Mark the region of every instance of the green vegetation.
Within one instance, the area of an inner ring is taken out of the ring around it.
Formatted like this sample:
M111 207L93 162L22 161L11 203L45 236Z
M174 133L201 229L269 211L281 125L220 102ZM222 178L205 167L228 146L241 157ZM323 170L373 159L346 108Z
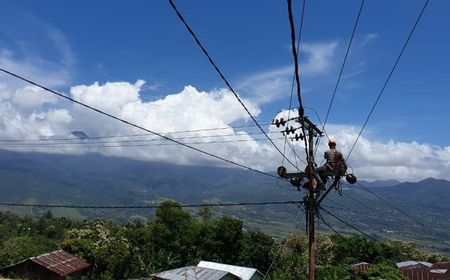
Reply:
M156 272L187 265L196 265L199 260L205 260L254 267L264 273L275 259L268 279L306 279L307 263L307 238L302 235L290 235L277 244L272 237L262 232L245 230L241 220L227 216L216 217L210 208L202 208L194 215L181 208L177 202L167 201L156 212L153 218L144 223L140 220L126 225L100 220L73 221L63 218L54 218L49 212L40 217L22 217L9 213L0 213L0 267L6 266L32 256L58 249L63 249L85 259L93 265L94 279L122 279L144 277ZM407 259L418 259L426 261L437 261L444 260L444 256L422 253L413 244L400 241L392 241L384 245L355 235L345 238L335 235L328 236L320 235L317 239L317 251L318 279L404 279L394 266L395 262ZM350 265L363 261L375 264L363 274L356 273Z

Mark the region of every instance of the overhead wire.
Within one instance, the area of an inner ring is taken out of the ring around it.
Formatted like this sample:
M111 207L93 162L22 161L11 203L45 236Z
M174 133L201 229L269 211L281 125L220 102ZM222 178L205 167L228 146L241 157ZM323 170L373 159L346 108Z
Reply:
M295 29L295 25L293 17L292 4L292 0L287 0L288 14L290 28L291 40L291 46L292 52L294 59L294 73L296 84L296 88L299 106L298 110L299 118L301 125L301 129L304 136L305 153L308 164L312 164L308 151L308 142L306 138L305 130L304 125L304 110L302 101L301 96L301 87L299 75L299 70L298 53L296 48Z
M223 207L246 206L273 205L278 205L295 204L302 203L299 201L264 201L262 202L248 202L226 203L212 203L190 204L175 204L171 205L159 204L135 205L77 205L43 204L14 203L0 203L0 206L7 207L25 207L48 208L59 208L82 209L152 209L164 207L169 208L190 208L213 207Z
M262 132L266 137L272 145L291 165L295 167L295 164L287 158L277 146L270 138L255 118L252 114L239 96L224 75L212 58L206 49L200 41L197 36L193 31L180 12L173 1L174 0L169 0L170 5L176 14L188 31L207 58L210 63L219 75L224 82L228 88L233 94L237 100L247 113L256 125Z
M329 215L333 217L351 228L365 236L370 239L377 242L382 245L385 246L385 244L377 239L371 236L363 231L359 229L355 226L347 222L341 218L337 216L329 211L320 206L318 207Z
M418 224L424 227L426 227L426 225L424 223L417 219L413 217L401 209L379 195L369 189L361 184L360 182L357 182L357 186L358 186L363 190L367 192L385 203L406 217Z
M352 245L350 241L335 229L329 224L319 212L317 212L317 215L320 220L329 228L337 235L348 244L351 245Z
M299 49L300 49L301 37L303 28L304 16L305 12L306 0L303 0L303 4L302 6L300 24L298 34L297 47L296 51L298 57ZM287 118L289 121L291 112L292 106L293 95L295 78L296 77L295 70L292 77L291 89L290 92L289 106L288 111L288 116ZM295 150L295 147L289 143L289 145L294 155L294 159L296 160L297 170L298 170L297 158L299 158L303 163L307 164L306 162L299 157L298 156ZM285 139L283 147L283 154L285 154L286 150L286 145L288 141L288 137L289 136L285 135ZM284 164L284 158L283 156L281 166L285 165Z
M428 5L429 1L430 0L426 0L417 18L416 19L414 24L408 35L407 39L403 45L400 52L395 61L376 99L370 110L368 115L365 120L359 132L357 137L350 150L347 156L346 160L347 162L361 136L367 124L373 113L389 82L405 50L409 42L425 11Z
M273 175L269 173L244 165L214 154L189 145L161 134L148 129L142 126L138 125L126 120L111 114L72 98L61 93L55 91L42 85L32 81L24 77L9 71L3 68L0 68L0 71L4 73L28 83L44 90L55 95L79 105L86 108L113 119L141 130L157 136L200 153L211 157L231 164L266 176L278 179L278 176Z
M341 80L344 69L346 65L349 54L355 34L357 29L362 12L365 2L365 0L361 0L361 2L355 22L353 26L352 32L347 47L341 67L338 76L329 105L327 111L322 128L324 130L325 127L327 123L331 110L337 91Z
M82 148L104 148L127 147L143 147L166 146L175 146L180 144L174 143L162 143L144 144L140 144L133 142L129 144L117 144L117 142L81 142L74 142L70 143L58 143L28 144L0 144L0 148L5 147L19 147L34 148L32 147L41 148L69 148L73 147ZM206 142L202 141L192 142L183 142L184 144L193 145L206 145L227 143L250 142L267 141L266 137L259 139L248 139L226 140L212 141ZM278 138L271 138L275 140L281 140L285 138L280 137ZM150 141L149 139L145 141Z
M267 270L264 275L263 280L265 280L268 276L270 272L274 266L275 263L278 258L278 257L281 252L285 247L287 243L286 241L285 243L281 244L280 245L277 250L275 255ZM298 211L294 219L295 222L299 216L300 212L301 211ZM299 207L300 210L303 210L301 209L303 208ZM303 202L299 202L300 205Z
M0 139L0 144L1 142L12 143L37 143L41 142L45 143L49 143L49 142L58 144L63 143L77 143L72 141L77 141L81 143L116 143L139 142L156 141L163 140L158 138L142 139L143 138L135 139L116 140L108 141L96 141L102 139L130 138L143 137L152 137L147 134L134 135L130 134L131 135L103 136L98 136L83 138L78 137L64 138L52 138L30 139ZM261 132L247 132L238 134L234 133L226 134L202 135L191 136L175 137L170 138L178 140L197 139L217 138L222 137L241 137L257 135L261 135ZM278 134L278 132L267 132L273 134ZM272 138L273 140L278 139L285 139L283 138ZM160 133L163 135L169 135L164 133ZM263 140L267 140L265 137Z

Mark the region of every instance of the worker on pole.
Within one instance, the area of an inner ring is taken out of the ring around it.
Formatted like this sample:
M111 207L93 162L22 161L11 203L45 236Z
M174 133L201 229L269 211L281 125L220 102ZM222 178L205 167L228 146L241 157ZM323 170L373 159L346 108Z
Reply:
M336 140L330 137L328 144L329 150L325 151L324 156L326 161L324 165L316 169L316 174L319 176L315 176L318 183L320 185L323 187L326 185L328 176L344 176L346 172L347 168L344 157L341 152L336 149Z

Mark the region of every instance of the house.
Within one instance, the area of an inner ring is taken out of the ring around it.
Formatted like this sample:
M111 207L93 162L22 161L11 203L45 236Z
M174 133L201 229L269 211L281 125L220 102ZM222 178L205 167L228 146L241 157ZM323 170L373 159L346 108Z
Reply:
M428 262L408 261L397 263L397 267L402 273L405 277L411 280L450 280L450 263L439 263L433 264Z
M79 278L84 271L90 266L87 262L62 250L55 251L35 257L32 257L15 264L0 269L0 274L6 276L24 278L32 280L59 280L69 276L73 278Z
M204 268L192 266L185 266L187 267L178 268L154 274L151 279L158 280L238 280L242 279L237 276L226 271Z
M359 263L352 265L353 269L357 272L360 273L365 271L369 268L370 264L366 262L363 262Z
M200 261L197 266L188 266L174 269L153 274L151 279L154 280L262 280L263 276L257 269L239 266L204 261ZM142 280L146 279L138 279Z
M212 269L230 272L231 273L239 277L239 279L246 280L261 280L264 278L262 273L257 270L258 269L245 267L240 266L230 265L219 263L203 261L200 261L197 267L207 268Z

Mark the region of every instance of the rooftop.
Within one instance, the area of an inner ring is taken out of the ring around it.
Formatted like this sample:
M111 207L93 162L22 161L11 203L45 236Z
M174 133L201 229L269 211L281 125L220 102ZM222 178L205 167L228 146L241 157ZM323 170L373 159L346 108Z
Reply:
M204 261L200 261L197 267L209 268L212 269L230 272L231 273L239 277L243 280L250 280L254 274L257 274L262 275L257 269L232 265L223 264L219 263Z
M62 276L68 275L74 272L85 268L91 266L87 262L62 250L55 251L35 257L30 258L30 260Z

